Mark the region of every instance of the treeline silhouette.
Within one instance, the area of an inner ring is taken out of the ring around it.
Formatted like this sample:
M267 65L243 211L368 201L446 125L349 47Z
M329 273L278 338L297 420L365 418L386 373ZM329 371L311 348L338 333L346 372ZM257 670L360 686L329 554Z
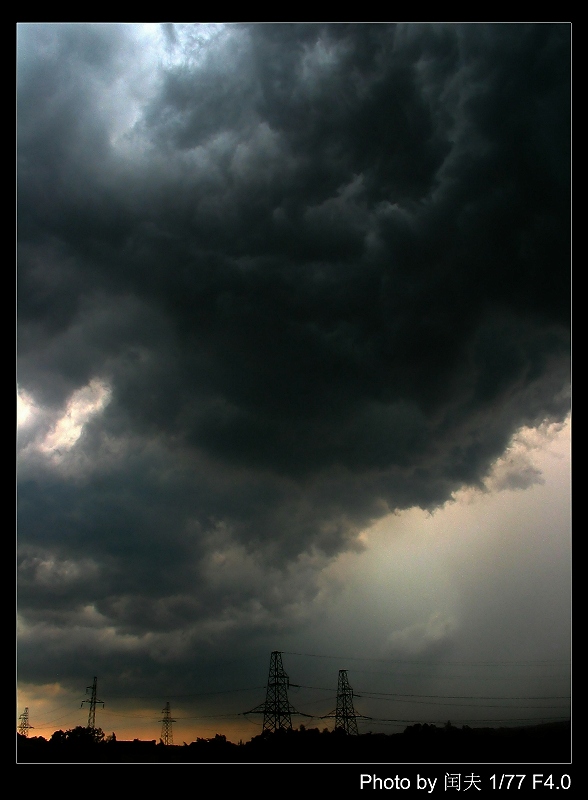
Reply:
M79 727L64 731L55 731L49 740L42 737L26 737L17 733L17 760L21 763L247 763L456 763L566 763L571 761L571 727L569 721L514 728L470 728L466 726L415 724L396 734L369 733L349 737L344 731L313 728L281 729L273 733L266 731L247 742L236 744L229 741L221 734L180 745L164 745L162 741L119 741L114 733L106 736L101 729Z

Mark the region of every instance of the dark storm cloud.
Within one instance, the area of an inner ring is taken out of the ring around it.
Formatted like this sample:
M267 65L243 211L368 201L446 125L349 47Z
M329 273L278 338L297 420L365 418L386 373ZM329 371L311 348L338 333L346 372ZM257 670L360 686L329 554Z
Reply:
M19 382L41 408L54 410L35 434L23 434L19 522L22 552L21 611L35 621L44 609L58 627L69 625L65 612L90 604L122 633L180 629L223 618L229 631L286 624L286 610L310 600L313 588L287 571L306 557L310 569L349 546L364 525L390 510L443 505L461 485L478 485L519 426L564 419L569 407L569 99L570 31L567 25L350 25L164 26L158 51L130 25L20 25L18 66ZM75 391L97 377L112 391L110 404L86 425L80 442L58 462L33 452Z

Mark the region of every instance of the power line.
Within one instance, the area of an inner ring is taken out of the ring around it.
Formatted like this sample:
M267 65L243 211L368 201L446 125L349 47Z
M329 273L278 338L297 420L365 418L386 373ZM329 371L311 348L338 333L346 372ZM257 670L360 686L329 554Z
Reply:
M569 716L543 717L523 718L513 718L463 719L456 719L455 722L460 724L477 723L483 722L488 723L521 722L532 722L538 724L541 722L546 722L565 721L569 720ZM418 722L413 719L397 719L375 718L369 718L372 722L383 723L418 724L424 724L422 721ZM446 724L447 720L427 720L427 724Z
M522 696L518 697L510 696L449 696L431 695L390 693L373 691L368 694L386 695L401 698L418 698L451 699L501 700L554 700L559 699L566 700L570 700L572 696Z
M291 655L317 658L360 661L374 661L382 663L407 664L418 664L432 666L440 666L438 665L451 666L455 665L462 666L533 666L563 664L571 664L569 660L560 659L544 660L502 661L455 661L451 662L412 660L385 659L379 658L363 657L341 656L318 654L281 651L286 655Z
M435 680L451 680L462 679L464 680L473 679L480 681L514 680L512 678L517 676L500 674L496 675L465 674L441 674L437 673L434 677ZM388 676L396 679L413 678L429 678L432 676L425 672L408 672L388 671L386 672L354 668L353 673ZM539 676L542 680L553 679L557 679L561 680L566 677L570 678L569 670L564 674L553 674L547 675L543 674ZM432 667L436 667L438 662L428 664ZM515 667L520 665L514 664Z
M487 708L509 708L509 706L494 704L490 704L478 705L470 703L447 703L424 700L403 699L387 696L374 696L374 693L364 693L358 696L368 699L381 701L425 705L438 705L456 707ZM518 705L514 708L544 709L563 708L568 706L557 705L555 706L546 706Z
M240 689L220 690L212 692L187 693L181 694L173 694L165 691L163 694L171 699L178 699L196 697L200 697L242 692L255 691L266 688L265 686L258 686ZM115 699L141 699L154 700L161 696L162 693L143 695L109 694L109 696Z
M354 693L355 697L367 697L370 695L380 695L389 696L395 698L424 698L447 699L469 699L492 700L553 700L557 699L570 700L572 696L530 696L524 697L502 696L456 696L434 695L391 693L367 690L360 693ZM330 691L325 687L317 687L305 685L297 685L297 688L326 691ZM379 698L370 698L374 700Z

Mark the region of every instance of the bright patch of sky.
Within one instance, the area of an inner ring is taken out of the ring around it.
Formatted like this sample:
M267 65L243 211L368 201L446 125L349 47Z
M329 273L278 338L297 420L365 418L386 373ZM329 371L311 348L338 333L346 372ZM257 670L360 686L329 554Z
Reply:
M111 388L103 381L97 378L90 381L89 384L75 391L68 402L65 411L52 428L44 437L36 447L39 451L49 456L58 456L72 449L78 441L86 424L106 407L111 398ZM36 418L41 415L41 411L29 394L23 390L19 390L17 398L17 420L19 428L33 424Z
M416 508L385 517L361 534L364 553L343 552L323 574L325 614L316 634L315 652L321 652L321 640L329 640L329 652L347 652L347 641L362 642L357 650L376 658L407 657L436 651L441 645L457 650L462 658L472 658L472 653L488 659L505 650L514 658L566 657L567 629L561 622L569 606L571 542L569 481L571 420L562 425L547 425L535 430L520 429L504 456L496 462L483 490L465 489L455 495L453 500L432 514ZM535 631L533 649L527 652L524 631ZM486 640L492 644L492 650L486 650ZM520 482L514 479L520 468ZM293 643L283 649L297 649Z
M146 105L155 93L165 71L180 69L185 66L193 68L203 67L212 51L220 48L232 34L231 27L221 23L203 23L199 25L146 23L131 27L135 46L117 80L104 93L102 106L109 109L110 142L120 155L132 160L141 154L143 148L138 127Z
M22 390L19 389L17 396L17 425L19 429L33 420L34 416L35 405L32 397Z

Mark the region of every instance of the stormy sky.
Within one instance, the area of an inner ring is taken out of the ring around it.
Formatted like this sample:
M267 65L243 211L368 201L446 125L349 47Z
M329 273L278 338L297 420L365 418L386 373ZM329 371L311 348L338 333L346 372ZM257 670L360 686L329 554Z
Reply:
M17 29L18 401L18 704L41 735L87 722L80 704L94 675L105 707L96 722L121 738L157 738L163 705L170 700L180 741L225 731L234 741L260 733L261 718L242 714L263 702L271 650L280 650L293 687L290 699L306 725L332 728L338 669L348 668L364 730L401 731L404 721L551 719L569 717L570 107L570 27L566 24L25 24Z

